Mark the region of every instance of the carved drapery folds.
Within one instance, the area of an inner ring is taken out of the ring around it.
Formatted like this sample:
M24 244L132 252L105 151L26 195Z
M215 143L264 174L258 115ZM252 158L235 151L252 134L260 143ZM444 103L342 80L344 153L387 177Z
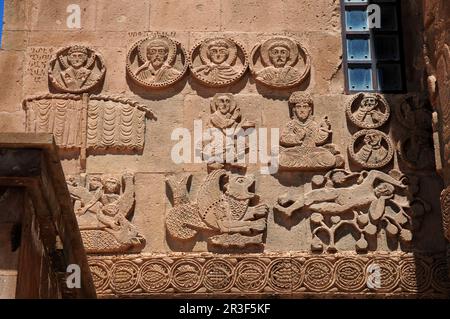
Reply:
M188 68L187 55L185 50L179 42L164 36L155 36L140 40L133 45L129 51L127 58L127 71L129 76L137 83L147 88L163 88L171 85L180 80L183 76Z
M251 54L250 63L250 69L256 81L265 85L276 88L289 88L298 85L307 79L310 73L311 67L310 57L308 51L298 42L293 38L282 36L275 36L262 42L254 47Z
M228 173L224 170L218 169L209 174L201 186L195 202L189 201L187 190L187 182L191 175L186 175L180 178L175 176L167 180L168 185L172 191L173 208L168 211L166 218L166 228L170 236L179 240L192 240L201 231L211 231L217 233L208 238L209 244L225 248L233 247L242 248L249 246L263 244L263 235L266 229L267 217L269 207L265 204L252 205L252 201L256 198L256 194L250 189L255 182L254 176L249 175L245 176ZM221 190L221 188L225 178L225 184Z
M26 111L26 131L39 133L44 132L53 133L58 146L63 149L79 149L85 147L92 150L106 150L113 149L131 151L142 151L144 146L146 117L154 117L152 111L145 106L129 99L118 96L96 95L83 97L69 94L46 94L27 98L24 102L24 107Z
M130 222L133 212L135 199L134 182L134 174L126 173L122 176L106 175L100 176L92 175L80 177L69 177L67 184L73 203L74 209L80 229L85 248L88 253L109 253L140 252L144 247L146 242L144 237L139 233L136 227Z

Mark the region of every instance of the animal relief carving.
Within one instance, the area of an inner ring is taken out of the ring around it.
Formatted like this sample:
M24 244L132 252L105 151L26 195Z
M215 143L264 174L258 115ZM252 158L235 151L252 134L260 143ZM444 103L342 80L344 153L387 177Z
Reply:
M144 247L146 242L144 237L139 233L137 229L130 221L134 208L135 197L134 190L134 174L126 173L120 178L111 175L99 176L94 175L88 176L86 186L82 181L72 177L67 181L68 187L73 203L74 209L80 229L84 245L87 252L96 253L140 252Z
M263 245L263 235L266 229L268 207L265 203L252 206L252 201L256 199L256 194L250 190L255 181L254 177L250 175L245 176L228 173L224 170L218 169L209 174L199 189L196 201L188 201L187 184L190 174L178 180L174 177L166 180L172 192L173 202L173 208L168 211L166 218L166 229L171 237L181 240L191 240L201 231L211 231L217 233L207 240L210 244L225 248L230 247L244 248L250 245Z
M368 172L353 173L338 169L330 172L323 176L315 176L312 183L316 188L303 194L298 198L292 198L287 194L280 197L274 208L289 217L296 211L311 212L312 237L311 250L316 251L321 251L326 248L328 252L337 252L338 231L345 226L349 226L356 234L355 250L360 251L367 251L369 247L369 241L384 228L388 236L397 238L399 242L405 245L411 243L413 236L412 230L420 229L425 213L432 211L430 205L417 196L418 190L418 179L414 177L407 177L394 170L389 175L382 172L373 170ZM318 234L325 233L325 239Z

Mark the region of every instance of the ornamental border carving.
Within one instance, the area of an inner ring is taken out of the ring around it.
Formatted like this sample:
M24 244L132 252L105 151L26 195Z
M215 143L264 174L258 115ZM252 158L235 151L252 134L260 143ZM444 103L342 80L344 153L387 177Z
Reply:
M400 252L388 254L370 254L360 255L352 253L328 254L317 255L301 253L281 254L216 255L208 253L198 254L146 254L123 257L92 255L88 257L99 298L110 298L116 296L167 296L177 293L183 295L209 295L216 292L218 296L239 296L243 294L264 295L336 295L340 294L355 295L389 296L394 297L421 294L436 297L444 297L450 293L450 282L446 277L447 272L446 257L442 255L428 256ZM371 275L369 267L375 264L379 267L382 278L380 288L369 288L366 284Z

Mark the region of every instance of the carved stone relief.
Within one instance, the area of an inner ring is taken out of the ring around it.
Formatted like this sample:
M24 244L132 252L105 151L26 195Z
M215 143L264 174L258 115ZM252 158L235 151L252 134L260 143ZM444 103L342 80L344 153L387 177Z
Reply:
M98 95L46 94L30 97L24 101L23 106L26 112L26 131L38 133L53 133L58 146L63 149L81 149L81 158L85 158L87 150L109 150L114 149L124 151L142 151L144 144L146 117L155 118L153 112L147 107L133 100L119 96L111 95Z
M378 130L361 130L353 135L349 148L349 154L351 159L357 164L364 168L372 169L384 167L392 160L394 153L394 149L390 137Z
M90 48L79 45L75 45L63 48L56 52L49 64L49 77L50 81L55 88L61 91L71 93L81 93L88 92L103 81L106 71L105 64L101 55Z
M84 182L82 178L70 177L67 182L68 187L73 203L75 212L85 248L88 253L104 253L137 252L141 251L144 247L146 242L144 237L139 233L137 229L131 222L131 217L133 214L135 198L134 189L134 174L126 173L119 177L112 175L106 175L100 176L94 175L84 176Z
M181 79L188 68L187 57L185 50L179 42L170 38L163 36L155 36L140 40L133 45L129 51L127 58L127 70L128 74L134 81L143 86L149 88L161 88L169 86Z
M240 79L246 71L248 66L248 54L242 45L234 39L223 37L212 37L204 40L196 44L190 52L190 57L189 66L194 77L204 84L213 87L221 87L229 85Z
M432 258L424 255L399 252L392 252L389 256L370 253L362 256L353 253L329 255L325 258L303 253L277 254L261 254L257 257L242 255L233 255L219 258L211 254L192 254L188 257L183 255L169 254L163 256L141 255L118 261L112 257L91 256L89 261L98 295L102 297L120 296L126 294L137 296L165 295L170 296L174 293L207 296L217 292L231 297L257 293L269 296L298 295L314 293L326 293L331 290L338 293L361 293L368 295L385 294L389 297L410 295L415 297L418 292L427 292L427 296L445 296L450 290L450 282L446 275L446 257L441 255ZM367 284L371 276L370 270L375 265L380 268L381 278L379 287L371 289Z
M369 248L369 240L376 241L377 235L383 228L389 236L395 238L404 246L410 243L413 238L412 230L420 229L424 215L432 210L429 204L416 196L418 191L418 180L414 177L409 178L394 170L389 175L376 170L353 173L344 170L338 169L329 172L324 176L315 176L312 181L314 189L303 194L298 198L293 198L288 194L281 196L274 208L279 212L291 217L294 212L299 211L312 213L310 218L312 233L312 239L311 250L316 251L326 250L332 253L336 252L337 239L342 237L337 235L341 228L350 229L355 232L356 239L355 250L361 252L366 252Z
M208 128L214 128L220 130L222 140L217 140L213 135L210 139L204 138L204 158L207 162L209 168L214 169L222 168L227 164L237 167L244 167L245 164L238 163L238 159L244 158L248 147L247 147L239 154L239 149L236 144L236 137L241 129L242 130L255 127L255 123L243 118L240 110L233 94L229 93L217 93L211 101L211 106L210 108L211 114L208 125ZM226 156L227 150L233 150L235 155L231 162L228 163ZM234 137L232 138L227 139L227 135ZM214 154L215 150L220 154Z
M435 166L435 156L432 125L432 112L421 105L422 106L417 107L417 102L414 102L412 98L409 98L404 101L396 110L395 114L397 118L397 122L405 129L406 136L398 142L397 149L401 159L411 168L419 170L428 169L433 169Z
M310 56L306 49L298 42L292 38L281 36L277 36L266 40L254 47L250 60L250 69L256 81L271 87L278 88L287 88L295 86L303 82L309 76L311 68Z
M450 189L448 186L441 194L441 204L443 221L443 225L444 235L449 242L450 240Z
M347 104L346 111L347 116L350 121L359 128L370 129L378 128L384 125L389 119L391 111L388 102L379 94L361 93L357 95Z
M327 117L317 121L313 116L313 111L314 103L311 97L307 94L296 92L291 95L289 100L291 117L292 118L282 130L280 138L280 151L279 164L280 168L295 170L323 170L344 165L344 160L337 147L333 144L327 143L332 132L330 123Z
M218 233L208 238L209 244L225 248L232 247L242 248L247 246L263 244L263 235L266 229L268 206L264 204L258 204L252 207L252 201L258 196L250 189L256 180L250 175L245 176L228 173L224 170L218 169L209 174L201 186L195 202L188 200L187 185L190 175L186 175L180 179L173 177L166 180L172 192L173 207L168 212L166 218L166 229L171 237L181 240L192 240L201 231L210 231Z

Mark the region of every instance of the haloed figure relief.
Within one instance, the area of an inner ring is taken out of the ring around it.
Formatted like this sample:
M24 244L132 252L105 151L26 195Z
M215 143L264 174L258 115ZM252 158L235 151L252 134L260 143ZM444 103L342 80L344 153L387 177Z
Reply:
M289 99L291 119L281 131L280 142L280 168L295 170L323 170L328 168L339 167L344 164L344 160L335 145L328 143L330 136L332 132L330 123L327 117L320 120L314 119L313 112L314 102L309 94L294 92Z
M102 176L92 175L85 177L84 184L81 178L71 177L67 182L85 247L88 252L134 252L142 250L146 242L135 226L130 221L133 212L134 204L134 175L126 172L121 178L111 175L104 175Z
M203 40L199 43L191 50L190 61L191 72L194 77L204 84L215 87L225 86L234 82L241 78L247 69L248 65L248 59L246 51L241 44L231 38L219 37L216 37Z
M166 87L180 80L186 71L188 66L186 61L187 57L184 49L181 44L177 41L164 36L156 36L143 39L134 44L128 53L127 62L127 70L129 75L134 81L143 86L149 88L157 88Z
M259 44L253 49L250 61L251 70L253 75L258 82L277 88L287 88L295 86L304 81L309 74L311 66L309 54L297 41L292 38L286 37L278 36L269 39Z
M390 107L387 101L379 94L360 93L353 98L347 106L346 111L347 116L353 124L360 128L371 129L381 127L389 120L390 114Z
M241 167L245 166L245 154L248 149L246 145L240 149L236 143L236 137L246 129L255 127L255 123L243 118L234 96L229 93L217 93L211 101L211 114L208 128L219 130L220 134L219 138L213 134L212 139L204 139L204 158L207 162L209 167L215 169L222 168L227 164L232 166ZM227 158L227 152L231 152L232 158Z
M87 92L99 84L104 78L106 71L105 65L102 56L90 48L79 45L69 46L58 51L50 62L49 67L49 77L51 82L55 88L64 92L79 93Z

